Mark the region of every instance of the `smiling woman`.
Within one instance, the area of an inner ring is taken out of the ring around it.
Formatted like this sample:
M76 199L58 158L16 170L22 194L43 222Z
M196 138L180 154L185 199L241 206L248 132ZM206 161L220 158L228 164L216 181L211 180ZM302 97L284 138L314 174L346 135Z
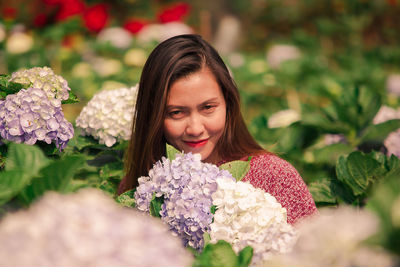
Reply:
M305 184L299 174L290 164L271 153L265 151L251 136L245 124L240 111L240 99L238 90L225 64L214 48L205 41L198 35L181 35L169 39L159 44L150 55L145 64L139 84L139 89L130 144L127 152L126 167L127 172L119 188L119 194L138 186L138 178L147 175L153 164L166 155L165 147L167 143L186 153L200 153L202 161L218 165L235 160L247 160L251 155L250 170L243 179L275 196L288 211L288 222L292 223L303 216L314 213L316 209L314 202Z

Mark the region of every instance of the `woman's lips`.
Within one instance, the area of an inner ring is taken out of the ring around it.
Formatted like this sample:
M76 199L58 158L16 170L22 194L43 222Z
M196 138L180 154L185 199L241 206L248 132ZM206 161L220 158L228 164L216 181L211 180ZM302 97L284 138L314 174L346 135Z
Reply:
M203 139L205 140L193 141L184 141L185 143L191 147L197 148L198 147L204 146L208 141L208 139Z

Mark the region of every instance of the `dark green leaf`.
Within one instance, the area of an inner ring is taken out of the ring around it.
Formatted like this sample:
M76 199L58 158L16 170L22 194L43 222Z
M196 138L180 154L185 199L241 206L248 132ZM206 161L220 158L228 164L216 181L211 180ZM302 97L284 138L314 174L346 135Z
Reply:
M326 163L331 165L335 164L339 156L344 155L346 155L354 150L355 149L351 146L347 144L339 143L335 143L337 144L332 144L324 147L320 149L317 149L313 151L314 159L315 163Z
M400 119L395 119L393 120L389 120L385 122L378 124L375 125L371 124L366 130L361 139L362 142L370 141L381 142L386 138L388 134L400 128Z
M229 171L236 180L238 181L242 180L249 170L250 168L250 163L251 157L248 157L250 158L246 161L242 161L238 160L229 162L223 164L218 168Z
M308 188L313 197L314 201L317 203L323 203L336 204L337 202L335 192L333 192L332 187L331 181L327 179L323 179L323 180L311 183L308 186Z
M70 90L69 93L69 98L67 100L63 100L62 103L63 104L71 104L80 102L77 96Z
M84 165L85 160L83 156L77 155L70 155L58 160L52 162L40 170L40 174L38 176L31 180L31 184L29 185L21 192L20 197L25 203L29 204L34 200L41 196L46 192L52 190L50 191L66 192L68 186L77 170Z
M239 267L246 267L250 265L253 255L253 248L249 246L244 247L239 253L238 258L239 256L239 264L236 266Z
M150 214L155 217L161 217L160 213L162 205L164 202L164 198L163 196L159 197L156 197L154 193L154 195L153 198L150 203Z
M5 170L8 171L17 169L29 173L33 176L37 174L41 168L47 165L50 161L43 153L38 147L29 145L23 144L10 143L9 145L7 158L5 166Z
M24 174L23 170L20 170L17 169L9 171L4 171L0 172L0 205L4 204L5 203L15 196L28 184L32 177L28 175Z

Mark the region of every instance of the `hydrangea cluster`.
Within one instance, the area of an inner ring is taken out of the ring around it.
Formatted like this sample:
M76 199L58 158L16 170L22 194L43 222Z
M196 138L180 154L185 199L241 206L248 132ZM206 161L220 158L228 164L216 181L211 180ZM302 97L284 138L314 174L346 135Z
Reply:
M177 157L172 161L165 158L157 162L149 172L149 176L139 178L139 185L135 193L136 207L142 211L149 211L150 203L154 196L164 198L160 213L162 220L169 225L171 230L179 236L183 241L185 246L189 245L194 248L200 250L204 245L203 234L208 231L213 218L211 211L212 201L211 196L217 189L217 180L222 178L234 181L235 180L229 172L225 170L221 170L215 165L201 162L201 154L177 154Z
M68 142L74 136L74 130L72 124L68 122L65 118L61 108L61 100L59 99L46 97L46 92L38 88L29 88L27 89L22 89L16 94L7 95L6 99L0 101L0 132L1 138L19 143L24 143L32 145L39 141L43 141L50 145L53 141L60 150L64 149Z
M103 90L95 95L82 110L76 121L76 126L81 129L83 135L90 135L99 140L100 143L110 147L120 140L129 140L131 133L131 126L134 112L138 86L128 88L124 88L112 90Z
M67 267L73 266L78 267L94 266L101 267L112 266L117 267L140 266L191 266L193 261L191 254L182 245L178 237L173 236L166 226L158 220L134 210L121 207L110 198L100 191L95 189L86 189L70 195L63 195L56 193L48 193L38 202L31 206L29 210L7 215L0 224L0 266L16 267L21 266L39 266L48 267L52 266Z
M363 210L356 209L349 206L341 206L336 209L321 209L319 215L309 217L302 221L297 227L300 234L297 242L290 253L284 255L274 256L265 266L277 266L281 267L292 266L308 267L327 266L347 266L364 267L383 266L387 267L392 266L396 266L393 258L383 251L367 246L363 241L376 232L378 228L378 221L375 215L365 209Z
M252 264L256 264L266 260L273 254L286 253L290 251L297 239L297 233L293 227L287 223L287 210L281 206L273 196L265 192L261 189L253 187L250 183L232 181L231 179L221 178L217 180L218 188L216 192L212 194L213 205L215 205L217 209L214 216L214 221L210 226L210 236L213 243L219 240L224 240L232 244L233 248L237 253L245 247L250 245L254 250L254 255L252 260Z
M51 68L47 67L35 67L30 69L22 70L14 72L11 76L10 81L18 83L27 84L31 87L43 90L46 94L49 99L55 98L61 100L67 100L69 97L69 93L70 89L66 80L60 76L55 74Z

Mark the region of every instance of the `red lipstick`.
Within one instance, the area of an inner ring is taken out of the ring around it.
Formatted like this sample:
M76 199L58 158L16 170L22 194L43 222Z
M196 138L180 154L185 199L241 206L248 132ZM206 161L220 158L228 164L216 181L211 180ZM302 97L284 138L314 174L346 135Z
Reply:
M197 148L198 147L204 146L208 141L208 139L203 139L205 140L193 141L184 141L185 143L191 147Z

